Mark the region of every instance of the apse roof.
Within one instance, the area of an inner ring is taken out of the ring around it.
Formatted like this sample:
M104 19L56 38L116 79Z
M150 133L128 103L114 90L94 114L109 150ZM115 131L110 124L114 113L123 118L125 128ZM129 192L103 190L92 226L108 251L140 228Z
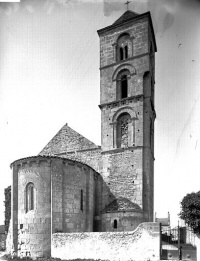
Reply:
M132 202L126 198L120 197L115 199L109 204L101 211L102 214L105 213L113 212L118 211L141 211L141 209L137 204Z
M17 160L16 160L10 164L11 169L12 168L14 164L20 164L25 161L30 162L34 162L42 160L46 160L59 159L65 161L69 161L75 163L80 163L92 169L97 173L99 174L94 168L82 161L79 159L78 161L77 159L75 160L69 157L71 156L67 155L64 157L57 156L53 155L48 156L46 155L38 155L36 156L28 156L30 157L21 158ZM1 225L0 226L0 234L2 230L3 229Z

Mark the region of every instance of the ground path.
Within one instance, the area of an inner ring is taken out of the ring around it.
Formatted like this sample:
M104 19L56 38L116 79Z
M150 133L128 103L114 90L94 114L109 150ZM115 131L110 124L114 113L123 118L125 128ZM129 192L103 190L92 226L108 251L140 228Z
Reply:
M0 260L6 261L6 259L4 257L6 253L5 251L0 251Z

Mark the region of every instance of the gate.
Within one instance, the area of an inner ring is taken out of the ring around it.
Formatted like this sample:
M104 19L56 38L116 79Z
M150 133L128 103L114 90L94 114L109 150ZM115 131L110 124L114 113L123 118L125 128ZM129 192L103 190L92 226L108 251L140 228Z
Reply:
M162 260L186 260L197 261L196 252L195 240L195 236L191 228L185 227L179 227L179 226L172 229L168 227L167 228L163 227L162 226L161 235L162 242L161 245L161 254Z

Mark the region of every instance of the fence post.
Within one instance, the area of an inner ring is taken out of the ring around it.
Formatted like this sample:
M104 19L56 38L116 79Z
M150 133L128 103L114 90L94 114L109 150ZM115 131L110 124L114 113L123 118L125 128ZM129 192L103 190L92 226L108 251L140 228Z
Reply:
M178 222L178 252L179 260L182 260L182 249L180 248L182 248L180 244L180 231L179 220Z
M160 237L160 260L162 257L162 232L161 223L159 223L159 227Z

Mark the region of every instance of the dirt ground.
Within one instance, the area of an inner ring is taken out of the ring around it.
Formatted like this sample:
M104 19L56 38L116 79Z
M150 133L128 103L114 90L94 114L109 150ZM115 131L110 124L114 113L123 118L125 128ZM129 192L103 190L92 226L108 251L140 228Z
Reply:
M6 253L5 251L0 251L0 260L6 260L4 257Z

